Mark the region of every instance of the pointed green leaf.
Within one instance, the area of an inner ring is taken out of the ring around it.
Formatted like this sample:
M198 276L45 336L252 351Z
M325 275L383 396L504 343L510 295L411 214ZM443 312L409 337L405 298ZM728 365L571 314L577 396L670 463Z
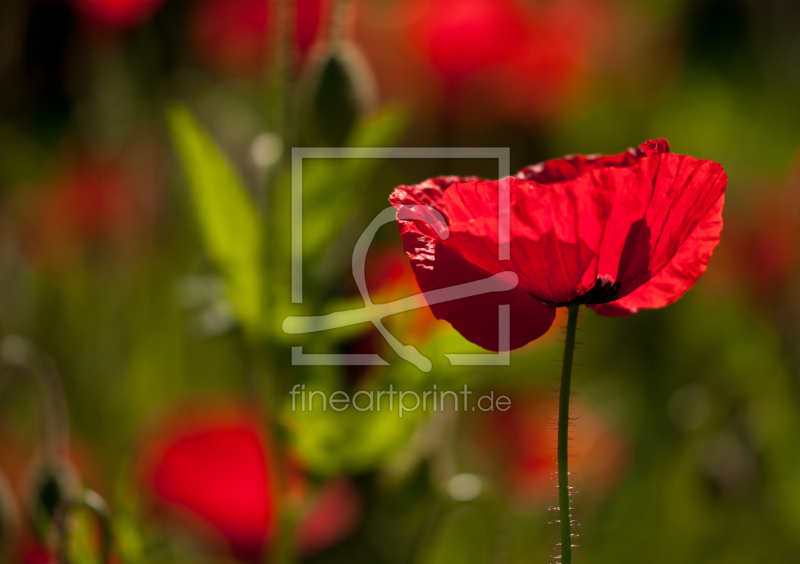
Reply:
M252 200L226 157L183 105L174 105L168 111L168 121L172 137L187 177L192 201L206 249L227 283L238 319L247 332L252 334L259 325L262 302L261 255L261 223Z

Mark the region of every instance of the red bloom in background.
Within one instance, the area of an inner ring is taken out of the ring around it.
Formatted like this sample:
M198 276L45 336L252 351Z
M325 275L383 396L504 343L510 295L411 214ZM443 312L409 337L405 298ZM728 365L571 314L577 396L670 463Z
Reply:
M271 475L267 461L266 442L254 413L230 411L203 414L202 418L178 421L168 426L155 442L149 444L144 465L144 484L149 493L153 494L160 508L186 512L209 525L227 540L234 555L247 561L257 561L268 542L277 518Z
M19 564L55 564L56 560L51 555L47 548L38 542L36 542L29 540L25 540L18 549L18 559Z
M370 251L365 267L365 277L370 298L374 304L387 303L418 294L420 290L408 261L392 247L382 247ZM428 308L418 308L405 313L391 316L383 320L387 327L402 343L417 346L424 346L435 331L437 321ZM370 324L368 328L354 339L345 344L345 352L349 354L380 354L389 346L374 325ZM345 367L345 372L354 384L359 382L365 375L372 374L375 367L355 365ZM353 293L359 292L353 283Z
M512 402L509 410L488 412L480 416L481 425L476 433L485 449L491 453L490 459L500 464L501 473L515 498L536 504L554 495L556 464L557 427L553 415L555 401L542 393L529 393L521 394L508 394ZM585 405L578 403L572 409L581 422L570 430L570 472L576 475L584 502L588 499L594 502L601 501L623 475L627 465L627 441L615 427Z
M158 510L198 531L205 541L214 533L228 544L231 553L239 559L251 562L260 561L269 545L277 524L279 505L278 493L300 493L300 497L306 497L305 479L294 466L288 485L290 492L277 492L269 454L269 446L256 413L252 410L237 407L225 410L204 410L178 417L159 425L154 438L147 442L141 461L141 481L143 489ZM352 485L335 479L321 489L298 526L298 547L301 552L311 552L327 547L348 534L356 524L359 514L357 495Z
M351 482L344 478L338 478L330 481L323 486L312 503L303 514L297 532L297 547L300 553L305 556L311 555L321 551L337 542L351 533L360 517L361 508L358 499L358 494Z
M38 541L25 540L18 549L18 554L16 562L19 564L59 564L57 557L50 552L47 547L42 544ZM119 560L115 555L111 555L109 564L120 564Z
M155 13L163 5L164 0L71 0L76 10L90 21L107 27L120 28L130 27L143 22Z
M528 31L525 25L525 13L519 4L513 0L436 0L417 7L423 13L410 30L418 46L434 66L448 81L457 82L478 71L516 57L528 38Z
M800 264L800 182L790 176L789 181L783 189L768 191L770 187L758 192L759 197L747 207L747 215L731 222L728 243L725 247L729 264L728 282L743 284L751 296L763 305L772 306L784 304L788 293L794 293L792 283L796 278Z
M727 178L719 163L671 153L665 140L655 140L615 156L569 156L525 168L507 181L510 189L510 261L498 260L498 205L499 181L452 177L438 177L413 186L398 186L390 197L393 207L410 209L416 218L398 221L401 237L421 289L427 292L485 278L509 270L517 275L519 282L513 289L431 305L435 317L449 321L465 338L487 349L498 351L498 304L511 304L511 349L518 348L547 332L553 321L556 307L572 304L587 304L602 315L628 315L641 309L662 307L676 301L705 270L722 228L721 215ZM435 208L446 221L450 236L442 240L425 220L425 205Z
M366 269L366 281L373 303L385 303L404 298L419 293L420 290L411 268L406 260L392 248L378 249L374 260L368 259ZM403 341L416 345L424 345L435 329L436 320L427 307L410 311L404 315L392 316L386 321L394 329Z
M141 204L136 198L130 181L120 165L95 162L90 160L83 160L68 166L56 176L31 193L24 196L23 209L21 213L21 237L32 262L39 266L57 270L66 266L84 254L88 247L110 245L117 251L134 245L143 220Z
M575 99L591 74L602 64L602 53L608 48L610 31L616 25L607 2L591 0L560 0L527 5L526 31L524 42L517 53L486 73L485 77L474 85L469 107L482 107L488 101L498 114L508 119L535 119L549 117Z
M416 107L425 102L420 92L442 98L446 111L458 110L468 115L470 125L486 115L514 120L547 118L575 97L583 80L601 61L602 56L609 48L609 29L613 22L608 3L601 0L547 0L533 3L520 0L402 0L394 10L365 7L361 34L385 91L414 101Z
M274 38L273 29L275 13L274 3L269 0L196 0L190 22L190 35L196 51L204 62L217 70L236 75L249 75L263 70L268 62ZM319 35L325 0L298 0L296 4L297 10L295 21L295 46L302 58L307 54Z

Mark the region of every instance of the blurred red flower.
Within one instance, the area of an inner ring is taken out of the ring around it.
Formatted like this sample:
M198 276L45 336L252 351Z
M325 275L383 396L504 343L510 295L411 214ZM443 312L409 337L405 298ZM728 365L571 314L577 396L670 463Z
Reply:
M424 291L447 288L511 270L520 282L513 290L480 295L430 306L435 316L450 322L465 338L487 349L498 351L498 304L511 304L511 349L518 348L544 334L554 321L556 307L577 303L587 304L602 315L628 315L641 309L662 307L677 300L705 270L722 228L722 210L727 177L718 163L670 153L666 140L655 140L615 156L569 156L525 168L508 181L510 192L510 261L498 260L498 196L501 183L473 178L438 177L413 186L398 186L390 197L393 207L412 212L414 220L398 220L401 236L419 284ZM423 218L431 218L428 205L441 213L450 234L443 241Z
M380 247L372 250L365 266L365 277L370 298L374 304L387 303L417 294L420 290L408 261L392 247ZM391 316L384 320L385 325L401 342L415 346L424 346L434 333L437 321L428 308L420 308L405 313ZM345 352L349 354L381 354L388 346L380 333L374 325L370 324L364 332L345 345ZM357 365L345 367L345 372L355 384L367 374L371 374L374 367ZM353 284L353 293L357 292L356 284Z
M57 557L48 550L46 546L37 541L29 540L25 540L19 548L17 560L18 564L59 564ZM110 556L109 564L119 564L120 560L114 555Z
M541 3L525 4L527 10L524 42L516 53L488 71L482 79L474 84L469 101L469 108L482 108L488 103L498 116L511 120L532 120L549 118L579 96L580 91L592 74L601 64L601 55L608 47L611 30L616 24L607 2L591 0L560 0Z
M336 478L324 484L303 514L297 532L297 547L300 553L305 556L311 555L321 551L347 536L358 522L361 508L358 499L358 494L352 483L345 478Z
M488 412L478 417L483 424L476 433L483 447L491 454L490 459L497 463L505 482L516 499L539 506L542 500L555 496L557 428L554 416L556 401L542 393L526 392L518 394L510 393L511 407L506 412L496 411ZM570 429L570 472L576 475L584 503L593 504L603 499L624 474L628 463L628 448L626 439L616 427L581 402L576 402L571 409L581 422Z
M484 120L539 120L564 107L573 99L610 46L608 39L614 19L610 4L603 0L548 0L533 3L520 0L402 0L393 8L364 7L359 30L384 90L390 95L413 101L415 109L429 101L425 98L437 98L444 111L463 113L471 126Z
M154 14L163 4L164 0L70 0L77 12L93 23L108 27L119 28L130 27L141 23Z
M234 75L251 75L263 70L267 65L274 38L273 30L275 13L274 1L268 0L197 0L193 6L190 24L190 35L197 54L205 63L214 69ZM301 58L308 53L320 33L322 15L327 6L325 0L297 0L294 35L296 49Z
M727 258L727 272L715 272L720 286L733 284L742 285L752 298L762 305L784 309L787 302L795 292L795 287L800 267L800 165L796 172L792 171L784 181L782 186L772 186L765 182L757 191L758 196L746 208L745 213L732 218L726 244L722 250Z
M72 263L92 244L100 245L112 242L117 250L131 245L140 226L141 209L122 167L114 163L104 163L88 160L83 160L69 165L53 178L27 196L20 216L22 241L32 262L39 267L58 270Z
M39 543L29 540L25 540L20 546L18 550L18 560L19 564L55 564L56 560L50 554L46 547Z
M525 11L515 0L435 0L413 8L422 14L409 29L415 44L437 70L449 81L456 83L473 73L494 65L517 58L528 39L528 31L525 22Z
M404 298L421 292L407 260L393 248L383 248L378 250L374 260L368 261L366 275L367 284L370 291L373 303L385 303ZM435 328L436 319L427 308L420 308L403 315L393 316L386 321L401 335L405 342L417 345L422 345L429 339Z
M269 546L276 528L281 494L307 499L305 479L293 462L287 486L289 491L278 492L269 445L257 413L251 409L239 407L204 409L178 416L160 424L146 444L141 457L140 476L143 489L161 513L199 531L206 541L215 531L228 546L234 556L244 561L259 562ZM357 521L359 512L357 494L350 484L334 480L319 491L298 525L298 549L302 552L322 549L337 541L350 532Z

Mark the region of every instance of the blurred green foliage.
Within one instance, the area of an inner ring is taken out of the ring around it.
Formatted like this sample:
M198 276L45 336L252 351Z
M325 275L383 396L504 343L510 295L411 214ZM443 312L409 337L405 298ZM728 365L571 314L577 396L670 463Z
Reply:
M471 413L292 411L288 392L295 383L320 391L452 390L503 391L513 399L554 396L561 345L554 334L514 354L510 367L452 367L443 354L480 352L441 321L422 334L411 311L386 321L392 331L433 361L433 372L423 373L401 359L364 324L318 334L291 337L279 328L287 315L317 315L363 306L350 276L350 252L362 230L385 206L392 187L447 173L493 175L497 163L444 160L310 159L303 166L304 303L290 301L292 146L509 146L514 168L567 153L618 152L649 137L667 137L674 151L721 162L730 176L722 242L701 282L674 306L621 319L581 316L575 387L584 408L601 417L626 447L622 473L605 494L593 496L593 484L578 484L579 539L575 559L580 563L793 563L800 559L800 335L800 267L789 254L800 231L779 236L776 247L789 257L781 284L765 290L749 281L773 247L748 247L758 212L768 201L798 220L800 124L796 7L793 2L614 0L606 58L585 56L589 68L574 94L546 116L501 117L489 94L452 99L432 90L442 81L428 70L412 67L391 27L378 29L379 43L358 27L349 46L363 50L364 67L336 52L298 54L282 124L267 115L277 104L262 73L243 77L205 63L191 40L192 0L169 1L149 20L127 30L94 36L66 2L19 2L0 6L0 257L0 334L26 336L53 357L63 379L76 458L85 484L106 497L113 509L116 549L123 564L225 562L224 558L154 520L134 480L143 432L157 415L203 399L247 398L261 403L273 441L300 459L312 490L331 476L345 474L356 484L364 506L357 530L326 550L303 559L315 563L544 562L557 537L548 499L526 502L476 435L482 422ZM27 512L26 472L35 462L44 421L35 386L4 372L0 378L0 472L11 483L16 511ZM57 199L69 191L68 172L87 163L111 163L132 197L111 228L101 221L89 229L93 198ZM388 362L385 367L292 366L291 346L312 353L360 352L364 343ZM448 488L453 476L477 475L483 490L472 499L458 500ZM90 562L92 526L83 522L75 539L76 562ZM394 225L381 229L374 246L402 256ZM377 82L380 104L370 109L352 76ZM321 64L319 81L296 80L303 64ZM364 14L372 16L394 3L363 0ZM0 506L0 540L10 521ZM505 429L486 428L502 443ZM255 146L263 134L279 143ZM297 129L281 138L281 127Z

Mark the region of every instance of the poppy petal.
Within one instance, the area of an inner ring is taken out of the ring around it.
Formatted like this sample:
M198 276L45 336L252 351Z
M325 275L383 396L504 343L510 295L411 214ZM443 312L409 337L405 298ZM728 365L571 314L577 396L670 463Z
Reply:
M542 184L548 184L572 180L586 172L601 168L617 168L634 166L642 158L664 153L669 153L669 142L664 139L656 139L641 143L637 149L631 148L617 155L604 155L600 154L588 155L571 155L561 158L546 161L526 167L519 171L515 177L519 179L532 181Z
M584 273L591 266L595 253L586 239L598 239L590 234L598 231L596 202L589 198L577 198L573 184L562 184L558 189L512 178L508 178L511 197L511 255L509 263L501 262L498 256L498 196L500 185L499 181L458 183L450 187L444 196L445 208L450 217L448 246L452 247L471 263L492 274L510 269L519 275L519 286L540 300L552 304L566 303L576 297ZM575 221L580 216L585 221Z
M499 335L499 306L505 304L511 305L510 349L516 349L541 336L549 329L555 317L555 307L544 304L519 286L511 290L489 293L431 305L431 310L437 318L446 320L467 339L483 348L497 352L500 348ZM505 269L489 272L466 259L450 241L454 234L444 241L436 235L430 225L422 221L398 220L403 247L409 257L420 288L426 292L484 279ZM420 185L398 187L390 200L395 207L421 205L431 205L446 218L448 211L444 204L444 191L452 184L473 179L447 177L429 180ZM493 250L496 256L497 250L496 244Z
M194 516L209 525L227 540L234 556L249 563L259 561L270 537L275 520L275 511L270 473L267 464L267 446L254 414L222 411L217 413L205 413L203 418L179 418L164 425L159 436L149 443L143 457L143 489L151 495L156 507L185 517Z
M627 316L641 309L660 308L675 302L693 285L706 269L713 250L719 242L723 224L722 220L723 194L703 220L684 242L670 262L651 280L623 298L610 303L591 306L600 314L606 316Z
M546 302L563 303L580 298L586 303L601 303L626 296L650 280L665 268L697 226L709 213L724 192L728 180L721 166L710 161L659 151L660 142L652 142L654 149L643 143L642 153L652 152L652 156L642 156L632 166L609 166L591 169L572 180L541 185L535 182L517 184L512 190L513 217L517 222L512 227L513 241L518 244L517 256L528 261L528 265L518 264L521 283ZM530 260L533 253L523 251L529 241L538 241L551 229L558 241L587 246L587 250L569 256L558 253L564 259L531 268L540 262ZM551 287L549 293L543 293L526 284L537 270L546 274ZM560 274L567 268L569 276Z

